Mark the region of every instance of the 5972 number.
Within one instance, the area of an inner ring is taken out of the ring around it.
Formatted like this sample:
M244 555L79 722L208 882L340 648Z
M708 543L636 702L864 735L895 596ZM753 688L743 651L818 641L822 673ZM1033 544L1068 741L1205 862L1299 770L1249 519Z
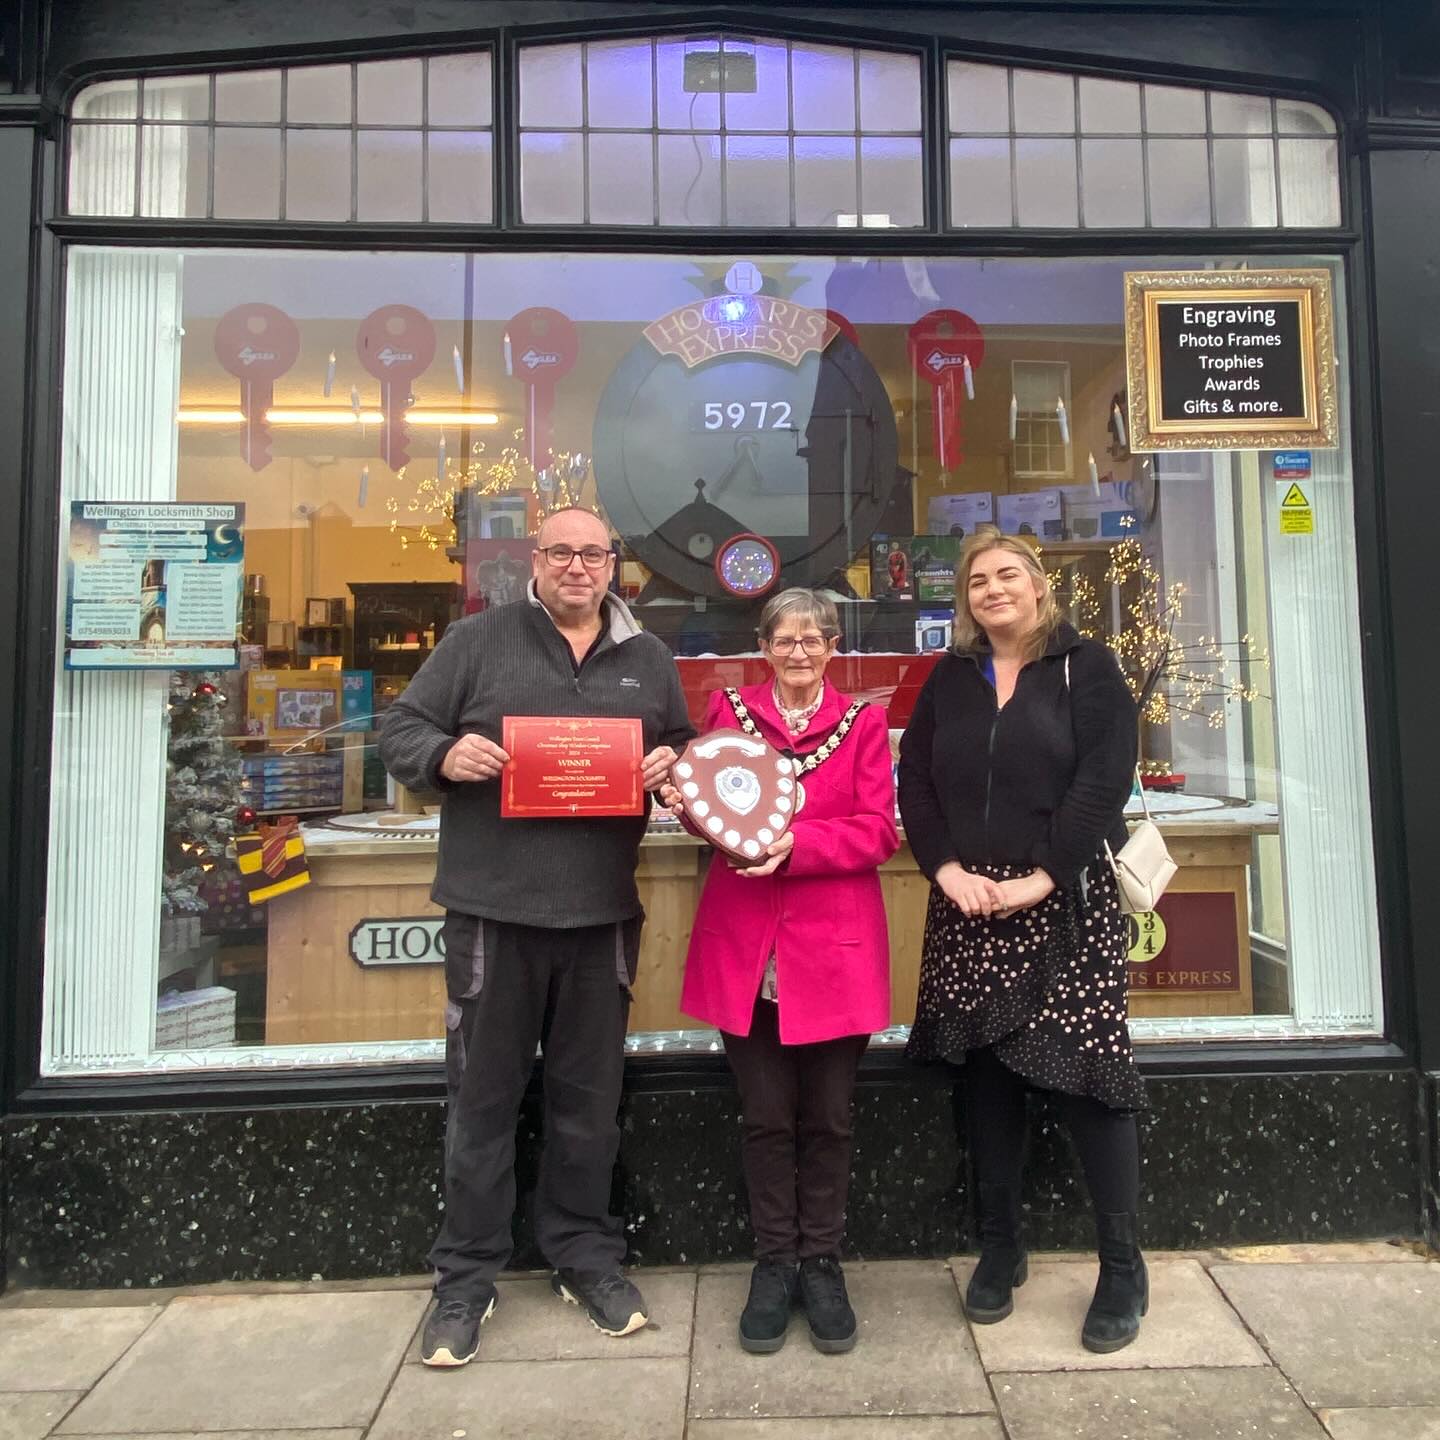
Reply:
M750 402L706 402L703 406L703 423L706 430L732 429L767 430L787 429L791 426L792 408L790 403L782 400L772 401L758 400Z

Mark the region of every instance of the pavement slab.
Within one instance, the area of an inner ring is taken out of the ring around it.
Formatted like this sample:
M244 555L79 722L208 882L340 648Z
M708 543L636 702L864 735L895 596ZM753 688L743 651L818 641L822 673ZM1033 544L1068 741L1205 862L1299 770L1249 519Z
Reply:
M1321 1410L1320 1418L1334 1440L1440 1440L1440 1407Z
M1283 1372L1312 1406L1329 1409L1440 1405L1440 1265L1341 1264L1215 1265L1210 1274Z
M258 1430L137 1432L129 1431L106 1435L87 1436L85 1440L363 1440L364 1432L361 1428L329 1429L306 1429Z
M956 1416L934 1417L905 1416L901 1417L814 1417L752 1420L730 1419L692 1421L686 1432L687 1440L1006 1440L998 1418L990 1416Z
M1157 1259L1149 1262L1151 1301L1137 1340L1124 1350L1108 1355L1093 1354L1082 1347L1079 1334L1096 1284L1097 1265L1056 1264L1031 1258L1028 1282L1015 1292L1015 1312L1003 1322L972 1326L981 1359L987 1372L1264 1366L1269 1360L1197 1262L1190 1260ZM974 1267L974 1261L956 1262L955 1281L962 1295Z
M689 1413L696 1419L755 1419L792 1416L954 1415L993 1412L993 1402L945 1267L939 1261L854 1264L845 1267L847 1285L859 1324L858 1346L847 1355L823 1355L812 1347L803 1313L793 1315L785 1348L773 1355L752 1355L740 1349L735 1329L748 1292L748 1274L701 1275L697 1300Z
M1215 1253L1215 1260L1238 1263L1279 1263L1294 1264L1343 1263L1427 1263L1427 1257L1404 1242L1374 1241L1223 1247Z
M1010 1440L1326 1440L1325 1431L1299 1397L1274 1369L1256 1367L1243 1369L1148 1370L1081 1373L1058 1372L996 1376L994 1387Z
M556 1298L546 1277L499 1282L496 1311L482 1329L481 1346L476 1363L573 1359L665 1358L689 1356L696 1285L694 1274L635 1274L650 1311L651 1323L637 1333L617 1339L600 1333L583 1311ZM420 1364L420 1332L418 1328L406 1355L406 1364Z
M83 1390L94 1384L161 1314L161 1307L151 1305L119 1309L69 1310L16 1308L0 1311L0 1391Z
M378 1293L198 1297L177 1299L62 1424L58 1434L85 1434L365 1427L376 1412L428 1300L422 1291Z
M684 1433L687 1362L682 1358L643 1358L474 1364L452 1370L433 1370L417 1365L404 1365L368 1434L368 1440L511 1440L540 1440L544 1437L574 1436L589 1440L677 1440Z
M41 1440L79 1399L81 1392L48 1391L21 1393L0 1393L0 1440Z

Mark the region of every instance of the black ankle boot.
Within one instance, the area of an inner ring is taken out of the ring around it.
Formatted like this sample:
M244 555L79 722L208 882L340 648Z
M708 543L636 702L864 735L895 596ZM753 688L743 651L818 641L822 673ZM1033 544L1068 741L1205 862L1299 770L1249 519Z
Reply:
M964 1308L969 1319L978 1323L995 1323L1009 1316L1013 1309L1013 1289L1024 1284L1028 1274L1028 1264L1020 1233L1020 1194L1018 1185L980 1182L977 1187L976 1208L981 1257L966 1289Z
M1100 1268L1096 1289L1083 1326L1082 1343L1086 1349L1098 1353L1113 1353L1131 1344L1138 1334L1141 1319L1148 1310L1149 1291L1147 1269L1137 1241L1136 1217L1132 1214L1096 1214Z
M784 1345L798 1287L798 1268L796 1263L762 1259L753 1268L748 1299L739 1321L739 1341L742 1348L751 1353L774 1353Z

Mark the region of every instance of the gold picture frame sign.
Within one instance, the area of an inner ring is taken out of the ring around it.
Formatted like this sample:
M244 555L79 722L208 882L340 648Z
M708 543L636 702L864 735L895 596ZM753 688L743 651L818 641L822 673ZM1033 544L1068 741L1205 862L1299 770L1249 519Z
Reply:
M1325 449L1340 444L1331 273L1324 268L1232 271L1145 271L1125 273L1125 327L1129 409L1131 451ZM1253 335L1241 334L1255 343L1230 347L1223 337L1215 347L1220 356L1234 356L1233 365L1254 367L1231 377L1228 371L1214 378L1220 381L1263 375L1267 359L1292 366L1298 359L1298 405L1287 406L1282 413L1247 415L1244 408L1279 402L1254 400L1249 391L1215 394L1216 413L1166 414L1163 403L1165 380L1161 312L1174 305L1206 312L1293 312L1297 355L1288 355L1284 344L1263 344Z

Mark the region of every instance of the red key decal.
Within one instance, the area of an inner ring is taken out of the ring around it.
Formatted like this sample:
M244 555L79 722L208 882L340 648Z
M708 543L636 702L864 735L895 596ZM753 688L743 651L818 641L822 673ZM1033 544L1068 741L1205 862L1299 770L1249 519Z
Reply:
M299 329L289 316L274 306L255 302L234 307L218 320L214 338L214 350L222 367L241 381L240 407L244 416L243 457L253 470L260 470L270 463L271 453L267 413L273 402L274 382L296 363L301 345Z
M917 375L935 388L933 415L934 450L941 469L948 472L961 464L963 428L960 403L962 394L973 391L973 374L983 362L985 347L982 333L971 317L953 309L936 309L910 326L908 343L912 365Z
M509 365L529 391L525 425L527 454L531 466L537 471L548 466L551 458L556 383L573 369L578 356L578 331L573 321L561 312L549 307L532 307L516 314L506 326L505 341Z
M413 307L396 304L376 309L359 324L356 342L357 355L365 369L380 381L383 422L381 456L390 468L397 471L409 462L408 431L405 415L411 399L411 384L430 366L436 350L436 335L432 321Z

